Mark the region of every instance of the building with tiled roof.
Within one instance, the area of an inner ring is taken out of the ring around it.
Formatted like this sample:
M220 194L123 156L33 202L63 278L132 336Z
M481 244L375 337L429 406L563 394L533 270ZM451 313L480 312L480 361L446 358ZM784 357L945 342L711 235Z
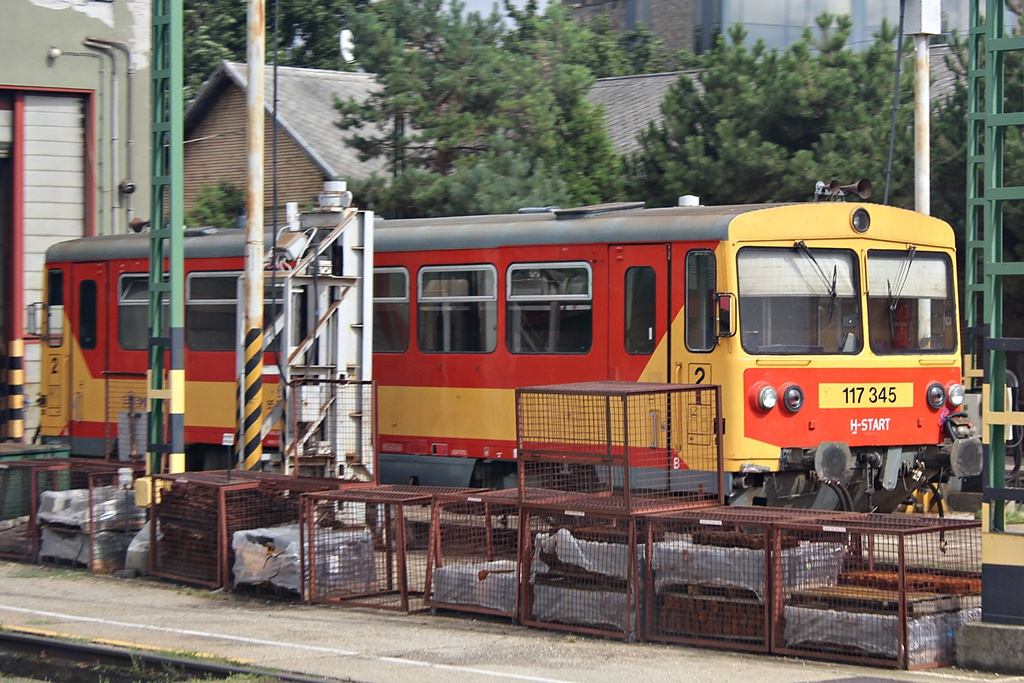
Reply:
M289 67L277 67L278 130L277 137L277 177L279 206L295 200L302 208L316 199L325 180L363 178L386 167L381 159L361 161L356 150L345 143L347 133L334 125L341 117L334 108L335 98L363 100L378 87L372 74ZM202 87L185 112L185 209L190 211L201 188L224 180L244 190L246 184L246 64L223 62ZM268 207L272 200L274 78L273 67L267 65L265 72L265 197Z
M699 74L695 71L686 71L596 79L587 97L591 102L603 106L606 127L614 149L621 154L628 155L640 150L639 135L652 123L658 126L663 118L661 105L671 85L681 77L697 79ZM952 52L948 46L935 46L930 51L931 96L933 100L941 100L952 94L958 75L946 63ZM893 87L890 82L883 87ZM695 86L701 87L698 80Z

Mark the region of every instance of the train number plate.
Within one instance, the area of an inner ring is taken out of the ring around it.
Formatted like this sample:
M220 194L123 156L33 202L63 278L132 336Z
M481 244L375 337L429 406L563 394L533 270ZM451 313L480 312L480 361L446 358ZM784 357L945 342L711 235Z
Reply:
M914 407L913 382L881 383L824 383L819 385L819 406L824 409L831 408L863 408L868 407L891 408L903 408Z

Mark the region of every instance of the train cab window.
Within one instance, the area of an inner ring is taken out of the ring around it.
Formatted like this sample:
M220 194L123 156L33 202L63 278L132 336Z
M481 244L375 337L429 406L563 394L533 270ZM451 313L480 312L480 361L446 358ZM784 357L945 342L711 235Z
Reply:
M957 342L957 328L952 281L952 262L947 254L922 252L912 247L907 250L869 250L867 258L868 302L868 321L870 348L877 354L891 354L933 352L949 352L955 350Z
M625 300L625 346L627 353L649 355L655 350L656 314L656 274L652 267L645 266L641 267L630 267L625 274L624 290Z
M496 348L497 312L496 268L490 265L474 266L434 266L422 268L419 273L418 294L418 319L417 332L419 349L425 353L490 353Z
M49 347L57 348L63 345L64 307L64 270L55 268L48 271L47 276L46 338L46 342Z
M373 352L403 353L408 349L409 339L409 276L406 268L396 267L374 268L373 285Z
M784 248L745 247L737 255L739 289L738 299L741 343L747 353L769 355L858 353L863 346L857 258L851 250L809 248L801 241L793 246Z
M237 297L238 273L192 273L186 281L185 337L188 348L194 351L234 351L237 345Z
M86 350L96 349L97 343L97 283L93 280L84 280L79 283L78 312L79 317L78 336L81 349Z
M716 342L716 314L715 293L717 289L715 254L708 249L688 252L686 259L685 341L688 350L694 352L708 352L714 349Z
M507 271L506 342L509 352L525 354L557 354L586 353L591 349L593 334L593 278L590 265L585 262L514 264Z

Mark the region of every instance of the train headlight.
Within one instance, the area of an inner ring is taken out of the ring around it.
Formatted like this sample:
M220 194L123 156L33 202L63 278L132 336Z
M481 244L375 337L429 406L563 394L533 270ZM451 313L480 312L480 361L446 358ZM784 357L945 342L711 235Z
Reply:
M955 409L960 407L963 404L965 395L965 389L960 383L952 383L947 388L947 401L950 407Z
M861 207L854 210L851 216L851 227L858 233L864 233L870 228L870 216L867 210Z
M940 383L931 383L926 390L926 398L929 406L934 409L940 409L946 401L946 390Z
M774 388L764 383L757 383L751 389L750 398L754 407L764 412L768 412L774 408L778 402L778 394Z
M803 407L805 400L804 391L797 385L791 384L783 388L782 395L782 404L789 412L794 413L798 412Z

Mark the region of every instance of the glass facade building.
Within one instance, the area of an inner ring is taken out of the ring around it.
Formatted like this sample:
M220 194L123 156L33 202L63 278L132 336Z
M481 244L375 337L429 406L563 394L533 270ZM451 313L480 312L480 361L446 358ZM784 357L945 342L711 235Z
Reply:
M770 48L784 48L800 40L805 27L815 27L815 17L826 11L836 15L849 15L852 19L852 33L847 43L851 49L864 49L872 43L885 19L894 28L898 25L900 0L694 0L694 26L695 50L699 52L710 48L719 33L738 23L742 24L748 33L744 44L753 45L759 38ZM964 37L969 29L969 0L943 0L941 8L943 37L937 39L945 43L954 30Z

